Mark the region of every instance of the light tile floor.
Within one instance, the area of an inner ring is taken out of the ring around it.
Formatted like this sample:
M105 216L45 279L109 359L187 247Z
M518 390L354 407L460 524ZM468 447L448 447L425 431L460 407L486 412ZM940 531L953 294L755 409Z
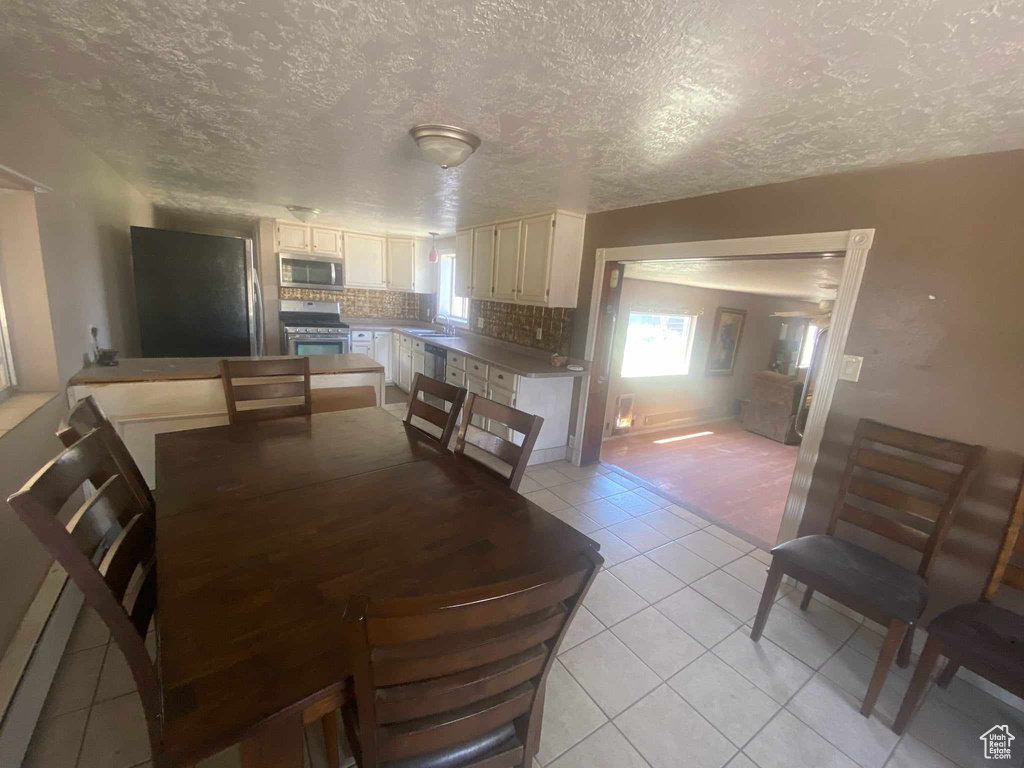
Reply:
M807 612L799 611L800 591L784 585L759 644L748 638L770 557L703 519L647 492L637 494L624 479L602 466L582 468L558 463L529 467L521 492L601 543L606 562L566 636L548 679L541 747L533 768L857 768L968 768L993 764L984 759L979 736L993 725L1007 723L1024 745L1024 703L965 672L945 691L932 686L903 738L889 730L913 671L893 668L872 719L862 718L858 711L882 638L876 628L848 609L816 596ZM32 741L24 768L131 768L150 765L144 720L134 685L117 648L94 613L86 609L78 621ZM306 766L316 768L325 764L318 726L306 732ZM201 763L202 768L239 766L236 748Z

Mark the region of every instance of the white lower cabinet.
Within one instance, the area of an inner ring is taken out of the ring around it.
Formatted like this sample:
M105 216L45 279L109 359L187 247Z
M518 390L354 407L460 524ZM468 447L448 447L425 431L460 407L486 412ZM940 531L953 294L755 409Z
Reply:
M475 394L481 397L487 398L487 383L485 378L481 378L471 375L467 375L465 379L465 387L470 394ZM474 416L472 424L482 429L486 429L486 419L480 416Z
M390 352L391 382L397 384L399 380L400 362L400 338L399 333L391 333Z
M489 384L487 398L495 402L511 407L515 407L516 399L514 391ZM522 436L498 422L489 420L487 429L492 433L506 440L512 441L520 445L522 441Z
M402 347L400 354L400 368L398 386L406 392L411 389L412 371L412 350L406 347Z
M415 379L415 375L425 373L425 354L414 349L412 353L412 378Z
M378 331L374 333L374 345L373 356L376 361L385 367L385 382L389 384L393 382L393 370L391 362L391 333L387 331L382 332Z

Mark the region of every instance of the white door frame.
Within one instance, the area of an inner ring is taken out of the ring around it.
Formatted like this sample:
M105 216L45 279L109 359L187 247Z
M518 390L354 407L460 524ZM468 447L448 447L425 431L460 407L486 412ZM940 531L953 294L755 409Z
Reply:
M606 248L597 250L587 331L585 360L593 361L603 277L606 262L723 258L742 256L767 257L806 253L845 252L843 271L833 312L823 361L805 427L778 537L779 543L795 537L802 517L828 414L830 410L868 254L873 243L875 229L857 229L845 231ZM589 394L590 377L583 378L576 422L578 426L572 462L579 465L582 451L582 433Z

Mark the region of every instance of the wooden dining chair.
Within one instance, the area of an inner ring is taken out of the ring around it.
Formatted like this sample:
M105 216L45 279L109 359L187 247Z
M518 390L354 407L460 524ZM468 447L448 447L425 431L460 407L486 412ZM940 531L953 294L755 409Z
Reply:
M466 400L461 427L455 449L456 454L477 461L472 455L466 453L467 443L493 456L511 467L511 472L507 477L493 468L479 462L487 469L494 472L514 490L518 489L544 420L538 415L529 414L471 393ZM475 416L479 416L508 428L523 435L522 443L518 444L474 425L472 421Z
M115 456L109 452L101 428L91 430L49 462L18 491L7 499L9 505L62 567L85 596L86 602L99 614L126 659L138 689L146 718L153 755L159 755L161 742L162 698L156 671L145 646L146 633L157 602L153 517L136 498ZM103 472L107 479L87 497L65 524L58 515L85 482ZM101 552L96 566L93 557Z
M403 423L418 429L433 439L438 439L443 447L447 448L456 429L458 417L467 393L466 389L428 377L421 373L416 373L409 393L406 416ZM441 432L439 436L430 433L412 423L413 417L419 417L439 428ZM420 398L421 394L431 395L451 405L450 410L446 411Z
M65 447L70 447L89 432L95 429L101 429L109 452L117 458L124 471L124 476L140 501L147 509L151 516L155 515L155 501L147 482L127 447L93 396L90 395L78 402L62 420L56 434ZM99 488L109 477L101 471L90 479L95 488Z
M893 727L897 735L904 732L928 683L940 654L944 654L949 660L936 682L942 689L948 687L959 668L963 666L1017 696L1024 697L1024 615L992 603L1002 586L1024 593L1024 538L1021 534L1024 523L1024 478L1022 478L1015 506L1009 518L1001 545L988 579L977 602L959 605L938 615L928 626L928 637Z
M416 766L422 768L503 768L532 765L540 737L546 679L561 640L604 559L588 546L555 572L445 595L374 601L362 596L350 598L342 623L344 646L354 682L354 702L342 707L345 729L359 768L387 766Z
M220 369L230 423L234 424L295 416L309 415L312 411L310 364L308 356L287 358L256 360L221 360ZM238 408L243 402L246 407Z
M919 434L866 419L859 420L826 533L799 537L776 546L750 638L759 641L783 576L789 575L807 587L800 607L805 611L817 590L888 628L860 713L870 716L898 650L900 667L909 664L913 630L926 607L928 596L927 578L984 450L980 447ZM918 569L914 572L866 548L835 536L840 520L921 553Z
M35 474L20 490L7 498L8 504L62 567L106 625L127 662L143 706L154 765L160 767L194 764L169 760L163 750L163 695L154 660L144 645L150 622L157 608L157 583L154 518L134 493L125 475L126 466L109 451L102 427L96 427L71 444ZM303 713L303 725L321 721L327 746L336 745L335 710L341 706L344 697L334 690L308 705ZM66 506L77 505L78 490L87 490L85 502L78 506L65 525L59 516ZM107 479L89 492L88 484L101 474Z

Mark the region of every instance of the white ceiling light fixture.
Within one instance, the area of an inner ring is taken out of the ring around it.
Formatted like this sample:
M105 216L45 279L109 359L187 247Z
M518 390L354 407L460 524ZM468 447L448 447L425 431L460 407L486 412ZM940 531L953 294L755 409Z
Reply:
M321 210L317 208L293 205L289 205L285 207L296 219L303 223L308 223L320 216Z
M432 161L444 169L457 167L470 157L480 145L480 138L465 130L454 126L436 124L426 124L413 127L409 132L422 152Z

